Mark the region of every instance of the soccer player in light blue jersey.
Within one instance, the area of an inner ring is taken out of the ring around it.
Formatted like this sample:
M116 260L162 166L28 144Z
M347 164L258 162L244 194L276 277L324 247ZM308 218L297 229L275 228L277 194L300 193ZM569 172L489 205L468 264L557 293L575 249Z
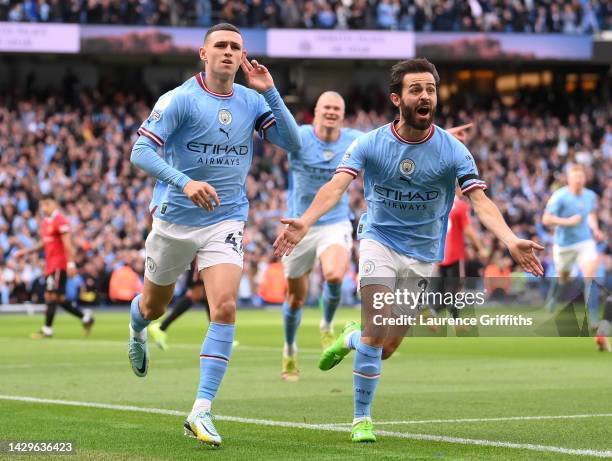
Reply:
M277 255L289 254L315 222L338 203L352 180L363 170L367 212L362 217L358 227L360 243L360 265L362 311L371 312L375 302L395 290L398 279L422 278L430 276L434 263L442 260L448 216L453 203L456 180L465 195L469 197L480 220L503 243L522 268L537 275L543 275L543 269L533 250L544 249L533 241L519 239L507 225L497 207L485 194L486 184L479 177L473 157L463 144L446 131L433 124L439 79L435 66L423 58L399 62L391 70L390 99L399 110L399 119L358 138L348 149L332 180L320 189L307 211L299 218L281 220L287 226L274 243ZM390 357L404 338L387 335L385 328L379 328L374 336L362 336L356 323L349 323L335 343L322 354L319 367L327 370L341 361L352 349L356 350L353 373L355 410L351 438L353 442L375 442L370 410L381 371L381 359ZM389 312L392 306L389 302L382 312Z
M201 277L206 281L211 320L200 354L200 381L195 402L184 426L186 433L207 444L220 445L221 439L212 422L211 405L226 371L232 348L237 297L243 262L242 237L249 206L245 192L245 182L253 154L253 131L286 150L298 150L301 145L297 124L283 102L267 69L256 61L248 61L239 30L230 24L218 24L208 30L199 54L207 73L199 73L160 98L149 117L138 130L140 136L133 147L131 159L134 164L168 186L154 191L161 193L154 214L152 230L146 241L145 283L143 293L132 300L128 356L133 370L137 376L145 376L148 370L147 325L162 316L172 296L177 278L196 257ZM233 83L239 67L243 70L249 88ZM163 157L157 154L157 147L163 147Z
M322 347L327 349L333 341L333 317L340 302L342 281L348 268L352 246L352 227L347 193L345 193L339 203L318 220L291 254L282 259L285 275L288 280L288 297L282 307L285 337L281 377L287 381L296 381L300 378L297 363L297 332L301 318L301 310L308 294L309 275L317 259L320 260L323 277L325 281L322 295L323 315L320 326ZM320 95L315 106L313 125L302 125L299 129L303 148L288 153L289 166L288 217L299 217L306 211L319 189L332 178L348 146L364 132L342 126L345 112L345 101L338 92L326 91Z
M597 195L591 190L585 187L586 177L583 165L575 164L568 169L567 176L567 186L561 188L554 192L547 204L542 220L543 224L547 226L555 226L553 252L553 259L557 278L553 283L547 304L548 311L554 311L559 293L569 280L571 269L577 263L582 273L585 285L585 296L586 302L589 306L591 325L596 324L598 313L598 292L591 282L595 278L598 264L598 256L594 239L603 240L603 235L599 228L596 212L597 202Z

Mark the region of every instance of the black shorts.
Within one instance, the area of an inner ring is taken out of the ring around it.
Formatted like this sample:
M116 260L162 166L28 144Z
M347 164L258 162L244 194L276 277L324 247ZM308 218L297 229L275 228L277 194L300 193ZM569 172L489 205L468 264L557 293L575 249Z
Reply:
M458 261L452 264L444 266L438 266L438 277L435 281L434 285L438 291L456 293L462 288L462 261Z
M193 286L197 286L198 283L201 283L199 272L197 268L197 258L192 262L191 267L187 274L186 287L187 288L189 289L195 287Z
M46 276L45 283L45 291L51 293L55 293L61 295L65 295L66 291L67 274L65 270L58 269L54 272Z

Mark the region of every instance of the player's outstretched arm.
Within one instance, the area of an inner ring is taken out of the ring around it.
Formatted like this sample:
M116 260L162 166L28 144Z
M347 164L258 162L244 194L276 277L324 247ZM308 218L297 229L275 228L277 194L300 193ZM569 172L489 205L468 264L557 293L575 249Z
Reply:
M464 229L464 233L474 248L477 252L478 256L481 260L485 260L488 255L486 250L478 236L475 230L471 224L467 224Z
M513 259L526 271L538 276L543 276L544 273L542 265L535 253L545 249L541 245L529 240L519 239L507 225L501 213L495 204L487 197L482 189L477 188L469 192L468 196L481 223L506 245Z
M294 219L290 218L282 219L281 222L287 225L285 228L274 242L275 254L278 258L284 255L289 255L306 234L311 226L318 221L318 219L334 207L341 199L343 194L346 190L354 177L346 173L339 172L327 183L319 190L310 206L301 218Z
M293 152L298 151L301 147L301 138L299 134L298 127L293 116L284 103L279 93L275 87L272 77L267 68L259 63L255 60L248 61L245 54L242 59L241 68L244 72L247 83L249 87L259 92L264 98L272 113L273 117L270 124L264 123L264 127L261 131L265 134L266 139L284 149Z

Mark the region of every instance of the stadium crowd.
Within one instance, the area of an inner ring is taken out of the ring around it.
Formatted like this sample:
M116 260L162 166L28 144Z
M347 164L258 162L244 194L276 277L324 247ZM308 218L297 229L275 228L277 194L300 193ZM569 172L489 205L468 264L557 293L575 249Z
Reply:
M38 99L5 94L0 105L0 303L41 302L44 285L44 260L38 255L17 260L11 256L19 249L32 247L38 240L40 194L52 192L58 199L71 225L79 275L68 282L68 296L84 304L103 304L121 302L126 290L137 290L134 274L142 278L144 242L150 223L148 209L152 183L145 173L131 166L129 159L137 128L150 112L150 97L110 87L103 91L84 90L79 92L50 94ZM512 107L497 101L486 105L463 94L441 104L436 124L446 127L474 121L469 144L492 196L517 234L546 243L547 251L543 256L546 267L551 268L551 232L539 223L543 208L552 191L564 184L564 167L571 162L579 162L587 167L589 187L600 196L599 217L602 230L609 236L612 226L612 106L585 95L569 98L536 89L521 92ZM262 302L260 280L275 262L271 249L281 218L286 211L287 161L284 151L256 138L252 169L247 181L247 192L251 207L244 239L245 267L239 298L250 304ZM386 123L394 117L382 90L353 88L347 96L347 125L368 131ZM357 220L365 208L361 179L357 179L350 190L350 203ZM354 262L345 283L345 300L350 301L356 282ZM293 108L299 124L312 121L311 108ZM483 232L482 237L493 258L498 245L489 234ZM474 275L483 268L473 257L468 266Z
M35 22L66 22L88 24L118 24L207 27L218 22L229 22L240 27L266 28L371 29L433 31L474 31L560 33L591 33L612 29L612 4L603 0L365 0L126 0L4 0L0 4L0 21Z

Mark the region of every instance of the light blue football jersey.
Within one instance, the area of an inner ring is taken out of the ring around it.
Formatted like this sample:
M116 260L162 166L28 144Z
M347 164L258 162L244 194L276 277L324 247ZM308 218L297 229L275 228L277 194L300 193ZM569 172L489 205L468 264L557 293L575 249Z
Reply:
M163 202L166 195L168 184L160 180L156 180L153 190L152 197L151 201L149 205L149 210L151 214L154 214L158 207Z
M263 137L267 129L278 123L264 96L253 90L234 83L232 92L224 95L213 92L206 87L203 73L198 73L178 87L160 97L149 117L138 130L140 137L134 147L133 153L138 147L155 145L163 148L163 160L180 175L178 181L166 185L160 184L159 177L154 190L151 209L157 204L154 217L170 222L195 227L203 227L227 220L247 221L248 203L245 191L245 181L252 161L253 149L253 130L257 131ZM189 179L206 182L214 187L221 204L209 212L197 206L181 191ZM276 89L271 89L272 98L285 108ZM297 126L290 116L297 138Z
M400 137L393 122L360 137L350 146L337 170L356 177L360 171L364 170L364 190L368 211L361 217L357 234L359 239L373 239L399 253L424 262L437 262L443 259L448 216L452 207L455 194L455 186L457 179L464 194L476 188L486 189L486 184L479 177L473 157L463 144L440 127L433 125L428 135L420 142L409 142Z
M554 243L562 247L572 245L584 241L592 239L592 232L588 224L588 215L596 209L597 199L597 195L591 189L583 188L581 195L574 195L567 186L565 186L555 191L549 200L546 207L546 211L555 216L565 218L573 216L577 214L582 216L580 223L574 226L556 226L554 234Z
M311 203L319 189L332 178L348 147L357 137L361 136L363 132L349 128L342 128L338 139L332 143L327 143L316 136L313 125L302 125L299 129L302 145L301 150L288 153L289 167L288 200L288 215L293 218L302 216ZM339 203L317 221L316 225L325 225L343 221L350 219L351 213L349 206L348 193L345 193Z

